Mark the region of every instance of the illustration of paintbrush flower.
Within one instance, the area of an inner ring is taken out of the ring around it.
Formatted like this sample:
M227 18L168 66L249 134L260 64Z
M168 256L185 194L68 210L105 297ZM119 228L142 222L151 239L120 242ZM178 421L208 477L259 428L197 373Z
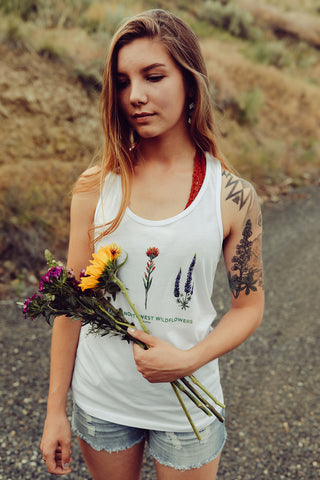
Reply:
M151 247L146 250L146 254L148 258L146 269L143 280L144 285L145 289L145 309L147 308L148 294L150 288L152 283L153 278L151 276L156 267L154 261L154 260L159 254L159 249L155 247Z

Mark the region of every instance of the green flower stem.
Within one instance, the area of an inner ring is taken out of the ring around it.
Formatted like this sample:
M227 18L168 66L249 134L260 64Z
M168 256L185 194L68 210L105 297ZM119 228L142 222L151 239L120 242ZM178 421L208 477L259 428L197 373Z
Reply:
M138 345L143 349L145 350L149 348L146 346L147 345L137 339L131 338L133 339L129 339Z
M194 375L189 376L189 377L195 385L196 385L204 392L219 406L224 409L225 409L225 405L217 400L202 384L198 381Z
M118 326L121 333L124 337L127 333L127 328L133 326L127 322L126 319L122 318L123 320L124 321L120 321L115 318L115 317L102 307L98 303L98 306L103 313L114 322L116 328ZM142 349L146 349L148 348L146 344L133 337L130 337L130 340L139 345ZM118 313L118 310L111 304L107 306L109 307L116 313Z
M113 282L117 284L121 290L121 291L124 295L128 303L135 314L139 322L141 327L145 333L150 333L143 321L135 306L132 302L123 283L120 281L116 275L113 275L113 279L112 277Z
M199 441L201 441L201 438L199 433L193 422L191 417L181 397L178 389L174 382L171 382L171 385L174 391L183 410L188 419L189 422L193 430Z
M114 316L110 313L98 303L97 302L97 306L101 312L102 312L115 323L117 323L121 324L123 322L120 322L114 318Z
M175 386L178 387L181 392L187 395L192 402L208 416L212 416L212 414L207 407L207 405L204 405L202 401L196 396L194 395L189 391L178 381L174 381ZM182 381L185 379L179 379Z
M225 422L223 418L220 414L212 405L207 402L207 400L202 397L193 386L189 384L189 382L184 378L179 379L188 387L202 405L204 406L218 418L221 423Z

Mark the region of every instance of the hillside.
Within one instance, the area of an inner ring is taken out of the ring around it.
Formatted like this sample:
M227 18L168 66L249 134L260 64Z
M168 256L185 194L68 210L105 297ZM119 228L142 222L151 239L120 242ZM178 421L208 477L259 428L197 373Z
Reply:
M169 7L166 1L127 2L128 7L120 9L115 2L87 2L76 19L62 2L55 2L61 10L54 10L50 1L42 0L39 5L51 5L49 9L30 13L27 20L21 18L21 12L8 12L0 18L0 250L2 284L0 288L0 297L23 290L43 268L42 252L48 246L60 259L65 259L67 245L70 192L77 176L93 159L100 149L101 135L98 105L102 66L111 33L121 18L151 6ZM242 175L253 181L262 199L276 199L290 189L303 184L319 183L320 157L320 14L312 2L261 2L240 0L232 2L199 2L199 7L190 8L188 1L169 2L197 31L207 63L224 153ZM215 15L204 9L213 4ZM225 18L233 19L233 27L227 22ZM226 16L219 18L218 11Z

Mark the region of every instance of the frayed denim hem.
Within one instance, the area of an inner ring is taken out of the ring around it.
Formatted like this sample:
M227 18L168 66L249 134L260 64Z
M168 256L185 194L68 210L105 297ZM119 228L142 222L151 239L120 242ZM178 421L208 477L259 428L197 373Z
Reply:
M155 461L164 466L166 466L182 472L194 469L198 469L216 459L222 451L225 445L227 439L227 435L226 433L223 442L217 452L216 452L210 456L207 460L203 460L202 462L194 463L191 464L186 466L187 465L177 465L170 461L165 460L158 454L149 446L149 452Z
M133 447L134 446L144 440L144 436L140 439L133 442L132 445L128 445L123 447L116 447L107 449L102 445L97 442L92 441L92 439L88 439L85 434L81 433L77 428L72 427L72 432L79 438L85 442L92 448L96 451L105 451L108 453L114 453L126 450Z

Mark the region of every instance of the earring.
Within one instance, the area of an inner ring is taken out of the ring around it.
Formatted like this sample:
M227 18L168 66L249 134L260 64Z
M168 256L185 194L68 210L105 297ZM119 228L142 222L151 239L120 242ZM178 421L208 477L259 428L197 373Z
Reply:
M192 116L193 111L195 106L194 102L190 102L190 104L188 106L188 120L187 120L189 125L191 124Z

